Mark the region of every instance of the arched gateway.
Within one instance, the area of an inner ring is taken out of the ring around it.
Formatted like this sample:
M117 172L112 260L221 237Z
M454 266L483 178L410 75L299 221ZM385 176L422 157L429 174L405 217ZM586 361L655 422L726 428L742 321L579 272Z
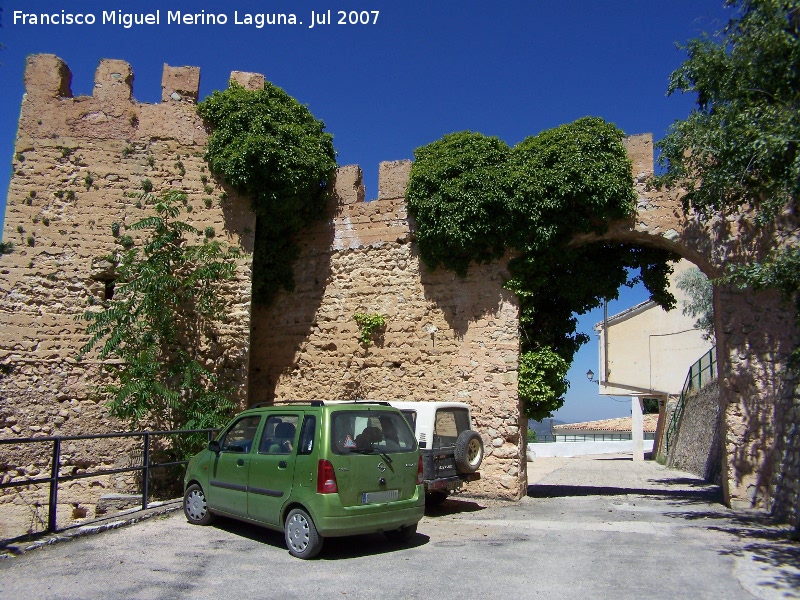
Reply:
M121 430L91 392L102 376L91 357L79 363L74 359L87 337L76 318L91 300L101 300L113 275L101 259L113 248L112 224L132 223L144 215L130 193L147 180L155 191L177 186L188 194L194 207L191 217L198 228L214 227L218 237L245 249L235 282L226 291L230 311L214 342L201 349L207 363L236 394L240 407L267 400L356 397L469 401L487 451L482 479L472 491L516 499L526 491L524 424L517 395L518 307L514 295L503 288L505 262L472 266L465 279L421 266L404 198L411 162L381 163L377 200L365 203L359 167L341 167L331 187L330 213L299 240L303 252L295 266L296 290L281 294L269 308L252 304L250 294L254 218L246 201L212 177L202 159L208 133L195 110L200 69L164 67L161 104L143 104L133 100L131 67L122 61L102 61L96 73L93 96L72 98L69 68L54 55L29 57L2 241L16 244L13 252L0 257L1 362L8 373L0 378L0 437L78 434ZM721 396L725 416L723 482L726 499L732 506L775 508L778 516L796 521L800 481L799 416L794 377L787 375L787 358L799 340L793 314L774 293L755 294L724 285L714 290ZM629 222L613 223L605 238L673 250L714 278L729 265L759 255L776 236L796 233L793 221L783 233L754 229L743 219L726 218L704 224L684 214L678 196L645 189L653 170L652 137L638 136L626 140L639 197L637 216ZM122 489L131 482L99 477L58 496L64 504L92 503L100 490ZM100 446L88 451L76 447L67 454L81 468L101 463L112 465L130 460L124 449ZM367 347L360 343L356 312L385 314L387 323L378 342ZM0 461L14 477L46 469L49 457L32 454L15 458L0 455ZM263 85L263 76L236 72L231 75L245 87ZM18 504L25 520L23 501L0 497L5 513Z

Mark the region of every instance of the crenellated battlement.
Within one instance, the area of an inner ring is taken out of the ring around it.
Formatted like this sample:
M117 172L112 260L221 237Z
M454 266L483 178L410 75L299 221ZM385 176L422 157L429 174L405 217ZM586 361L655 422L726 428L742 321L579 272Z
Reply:
M51 54L38 54L28 56L25 73L25 87L27 96L33 99L62 99L74 98L71 89L72 73L69 67L61 58ZM130 64L123 60L109 59L102 59L95 72L94 87L91 98L106 101L132 101L134 74ZM164 64L162 76L162 103L181 102L196 103L199 96L200 68L191 66L175 67ZM263 75L238 72L231 73L231 78L239 81L261 78L263 83Z
M195 109L199 97L200 67L163 65L160 103L141 103L135 100L133 93L134 72L127 61L107 59L101 60L95 73L92 95L75 97L71 91L72 74L68 65L58 57L49 53L28 56L25 74L25 96L22 106L17 146L28 147L32 141L61 138L122 139L129 141L149 142L154 139L173 139L183 144L203 146L207 139L206 127ZM255 89L264 84L263 74L234 71L229 78L249 89Z
M72 71L62 59L52 54L40 54L28 56L25 74L25 93L20 122L20 139L24 147L29 147L33 139L36 143L62 145L63 138L119 139L147 142L153 139L175 139L183 143L203 146L207 139L207 132L201 118L193 110L199 99L200 67L163 65L160 103L139 103L133 96L134 73L129 63L122 60L102 59L96 69L92 96L74 97L71 89ZM408 160L380 162L377 200L396 200L404 197L412 162ZM331 190L336 203L343 206L366 201L362 170L357 164L338 168ZM266 80L263 74L232 70L229 79L249 90L262 89Z

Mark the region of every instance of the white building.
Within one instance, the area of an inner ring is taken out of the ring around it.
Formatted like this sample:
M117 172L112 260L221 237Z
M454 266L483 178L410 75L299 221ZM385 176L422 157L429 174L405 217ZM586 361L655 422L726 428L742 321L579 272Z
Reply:
M677 300L677 307L669 313L652 301L645 302L612 316L605 317L603 321L595 325L599 346L598 378L600 395L631 396L632 402L634 460L643 460L642 431L642 399L657 398L660 402L660 414L662 418L668 397L679 395L690 367L713 346L713 342L703 338L703 333L694 327L695 318L683 315L682 306L688 298L675 284L676 276L694 266L686 260L675 265L670 281L670 290ZM656 438L657 445L664 425L661 417Z

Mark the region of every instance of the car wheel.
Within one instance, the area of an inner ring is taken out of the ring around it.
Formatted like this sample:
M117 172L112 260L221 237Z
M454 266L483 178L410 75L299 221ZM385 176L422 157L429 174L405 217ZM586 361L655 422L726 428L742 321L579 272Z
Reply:
M461 432L456 441L455 448L455 460L458 471L465 473L473 473L477 471L481 464L484 452L483 442L479 434L473 430L466 430Z
M391 541L396 542L408 543L415 537L417 530L417 524L415 524L384 532L385 536Z
M302 509L297 508L291 510L288 515L285 522L285 540L290 553L297 558L308 559L315 557L321 551L323 543L323 538L319 535L313 522L309 515Z
M214 519L214 515L209 511L203 489L197 484L192 484L187 489L185 493L183 505L184 512L188 522L195 525L209 525Z
M437 506L442 503L447 499L448 495L448 491L431 491L426 493L425 498L427 506Z

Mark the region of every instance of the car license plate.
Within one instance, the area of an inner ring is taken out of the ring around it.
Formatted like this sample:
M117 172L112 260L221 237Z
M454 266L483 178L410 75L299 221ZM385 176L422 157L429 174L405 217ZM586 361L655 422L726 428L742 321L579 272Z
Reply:
M371 504L389 502L398 500L399 496L399 490L383 490L385 491L371 492L366 492L362 494L362 504Z

